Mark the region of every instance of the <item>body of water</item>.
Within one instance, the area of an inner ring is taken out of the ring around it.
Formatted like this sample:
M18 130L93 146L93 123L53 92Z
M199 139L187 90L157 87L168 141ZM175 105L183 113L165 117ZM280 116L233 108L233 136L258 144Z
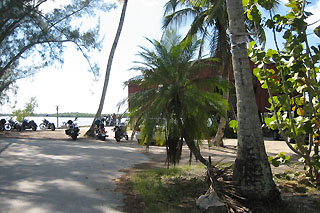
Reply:
M48 120L50 122L55 124L57 128L63 126L63 124L69 120L70 120L74 121L75 117L59 117L58 120L58 126L57 123L57 117L39 117L29 116L31 117L26 117L27 120L34 120L37 125L39 126L42 122L44 118ZM92 123L94 118L88 117L78 117L76 121L76 122L78 125L79 126L90 126ZM11 118L9 117L0 117L0 119L4 118L4 119L8 120ZM15 118L12 119L15 120Z

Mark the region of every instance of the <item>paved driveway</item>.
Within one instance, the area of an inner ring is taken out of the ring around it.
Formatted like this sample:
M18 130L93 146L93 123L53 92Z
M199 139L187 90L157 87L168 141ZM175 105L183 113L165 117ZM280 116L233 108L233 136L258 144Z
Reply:
M76 141L66 138L64 139L46 139L0 138L0 212L22 213L57 213L62 212L75 213L88 212L92 213L111 212L121 212L122 199L122 195L114 191L115 187L113 180L121 176L120 169L132 167L136 164L149 161L147 156L136 150L136 145L129 142L123 142L117 143L113 140L108 140L104 142L82 138Z

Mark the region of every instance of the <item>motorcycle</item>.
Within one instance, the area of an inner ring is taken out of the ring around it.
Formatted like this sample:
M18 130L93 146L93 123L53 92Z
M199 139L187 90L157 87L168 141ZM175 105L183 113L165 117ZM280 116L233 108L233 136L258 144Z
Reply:
M101 140L104 141L105 141L105 138L108 137L107 132L104 127L104 124L101 124L100 126L96 128L96 138Z
M5 130L9 131L12 130L17 130L19 133L22 129L22 126L17 122L16 122L11 119L8 121L9 122L5 124Z
M119 127L117 124L113 130L115 133L115 138L117 142L120 142L121 139L124 138L127 140L129 139L128 135L126 131L126 126L119 125Z
M68 120L66 124L67 125L67 129L65 130L65 134L69 136L74 140L76 140L79 134L80 129L79 128L76 123L71 120Z
M50 123L47 119L43 119L42 123L39 125L39 126L41 130L50 129L53 131L55 131L56 127L55 129L55 125L54 123Z
M8 128L10 128L9 131L11 128L10 124L8 127L7 121L5 119L1 119L0 122L0 131L8 130Z
M105 138L108 137L106 130L105 132L104 122L103 124L104 120L97 119L95 122L95 134L97 139L102 139L100 140L105 141Z
M25 119L22 121L21 129L24 130L29 129L33 129L31 130L36 131L38 126L37 125L33 120L29 121Z

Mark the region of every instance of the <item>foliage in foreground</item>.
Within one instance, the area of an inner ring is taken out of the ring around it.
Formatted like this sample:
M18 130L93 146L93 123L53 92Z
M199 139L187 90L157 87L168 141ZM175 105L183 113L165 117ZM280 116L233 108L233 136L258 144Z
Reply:
M171 168L170 169L162 168L147 170L136 174L132 177L131 182L133 186L134 193L139 194L142 198L145 204L145 212L185 212L186 210L189 212L198 212L195 203L198 195L204 194L207 189L207 185L204 180L205 168L204 166L192 167L187 166L183 167L179 167Z
M195 165L197 166L181 166L168 169L164 168L160 168L142 171L135 174L130 178L130 185L132 183L134 194L143 199L144 207L140 212L199 212L195 203L199 196L205 193L208 187L208 183L206 177L206 170L204 166ZM302 211L315 212L320 206L320 188L315 188L302 172L292 172L288 171L282 174L277 174L273 177L279 188L285 195L283 205L280 207L271 206L268 211L264 208L260 207L252 210L252 212L297 212ZM293 199L295 202L291 203Z
M247 11L247 16L257 23L269 28L273 33L276 50L270 49L266 50L262 47L257 45L253 42L250 43L250 52L249 57L259 66L253 70L262 85L262 88L268 89L270 98L269 101L271 105L270 110L271 117L265 119L265 124L272 129L280 132L283 138L285 138L289 148L301 158L305 165L306 170L310 178L315 182L319 182L320 178L319 136L320 132L319 126L320 116L320 98L319 77L320 45L311 45L310 41L310 27L307 21L308 17L312 16L312 13L306 11L306 2L299 0L290 0L286 5L289 10L287 14L283 15L277 14L273 15L270 10L270 18L263 21L257 8L260 6L268 10L270 9L267 4L252 3ZM283 47L281 50L277 37L278 34L282 35ZM295 145L290 144L288 138L294 139ZM277 69L267 66L273 63Z

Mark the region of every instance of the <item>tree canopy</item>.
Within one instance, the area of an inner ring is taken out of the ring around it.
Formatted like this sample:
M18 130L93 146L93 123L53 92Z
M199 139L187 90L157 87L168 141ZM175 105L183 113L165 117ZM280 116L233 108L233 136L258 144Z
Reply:
M201 42L190 36L183 40L173 32L167 32L161 41L150 40L154 49L143 48L139 54L142 59L134 69L142 72L141 78L132 79L129 83L139 86L142 90L129 97L130 112L129 117L136 129L143 124L142 141L151 139L158 126L166 128L166 142L169 147L174 144L174 149L179 149L179 140L183 138L186 142L191 150L199 160L205 164L209 163L201 156L195 144L195 140L202 138L205 133L209 134L208 119L214 120L214 116L218 114L225 116L228 106L227 101L222 98L222 94L229 87L227 82L215 77L199 78L200 67L206 66L198 60L193 60Z
M81 22L80 17L85 18L96 17L99 12L105 12L115 7L115 4L106 3L102 0L72 0L69 4L59 5L53 1L47 0L6 0L0 2L0 51L1 55L0 66L0 104L4 99L6 93L17 80L31 75L38 71L42 68L57 63L63 63L63 54L67 43L72 43L78 51L80 51L88 62L91 70L95 73L98 72L97 66L93 63L89 53L93 50L100 50L101 46L101 41L99 41L99 21L94 25ZM51 10L46 9L53 5L56 7Z

